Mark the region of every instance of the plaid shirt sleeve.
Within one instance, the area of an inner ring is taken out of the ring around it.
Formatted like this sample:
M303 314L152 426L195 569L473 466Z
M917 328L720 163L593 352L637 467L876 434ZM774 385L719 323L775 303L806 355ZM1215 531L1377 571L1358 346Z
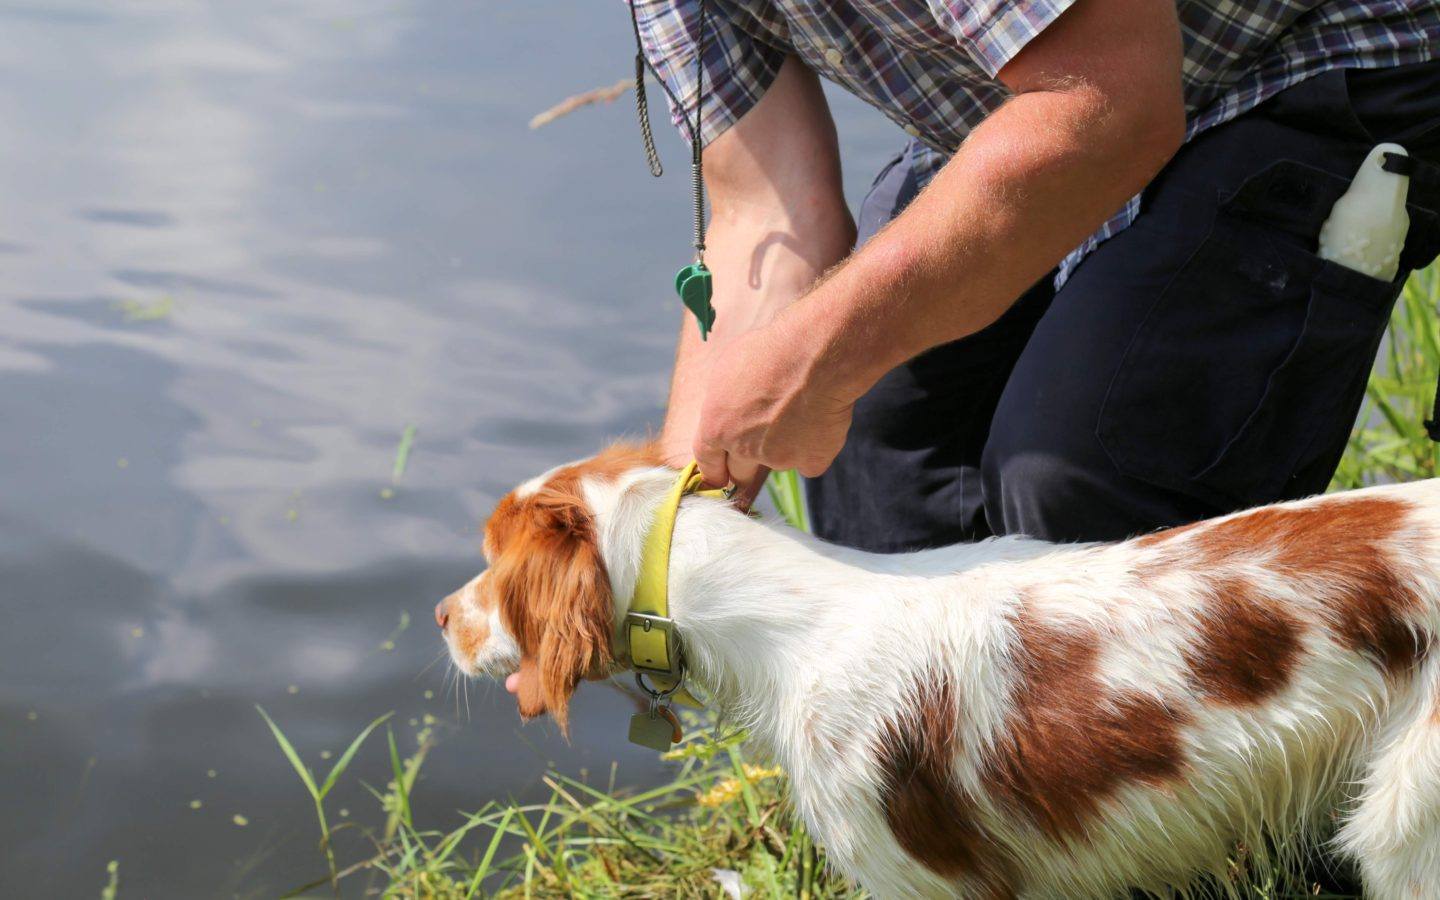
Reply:
M940 24L967 47L986 73L992 78L1033 39L1070 7L1074 0L959 0L931 0L930 6Z
M703 74L702 143L707 144L730 127L758 102L775 78L785 58L787 51L764 43L739 30L709 3L705 22ZM700 43L699 0L626 0L633 5L646 58L681 104L668 100L673 123L688 142L697 98L696 57Z

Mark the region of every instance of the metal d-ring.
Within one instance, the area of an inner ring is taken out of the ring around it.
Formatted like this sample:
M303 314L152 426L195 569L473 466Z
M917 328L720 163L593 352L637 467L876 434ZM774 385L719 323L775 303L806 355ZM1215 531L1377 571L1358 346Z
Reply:
M674 684L669 688L663 691L657 690L648 685L645 680L645 673L637 671L635 675L636 683L640 690L649 697L652 707L667 699L679 690L683 682L685 672L682 668Z

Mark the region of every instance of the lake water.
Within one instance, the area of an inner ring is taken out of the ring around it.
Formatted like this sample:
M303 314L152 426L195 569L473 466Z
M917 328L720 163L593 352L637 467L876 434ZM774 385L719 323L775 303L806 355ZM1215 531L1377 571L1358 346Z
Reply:
M573 746L544 723L522 728L504 691L480 683L456 697L430 616L434 602L478 569L477 526L503 491L543 469L659 423L678 312L667 285L690 252L684 144L668 129L659 136L672 173L657 182L646 173L629 96L531 133L529 117L569 94L626 77L633 53L624 5L475 0L40 0L0 3L0 596L0 897L95 897L109 860L120 860L121 897L273 896L324 874L309 800L254 708L263 704L318 768L376 715L392 709L403 748L431 715L440 738L414 799L418 819L442 827L491 798L535 796L546 767L607 773L613 759L622 784L656 779L661 764L623 739L630 702L617 690L587 686L576 705ZM852 199L904 136L869 109L836 97ZM334 819L376 824L381 813L359 782L388 779L383 740L372 740L328 805ZM392 483L397 447L407 426L416 428L407 467Z

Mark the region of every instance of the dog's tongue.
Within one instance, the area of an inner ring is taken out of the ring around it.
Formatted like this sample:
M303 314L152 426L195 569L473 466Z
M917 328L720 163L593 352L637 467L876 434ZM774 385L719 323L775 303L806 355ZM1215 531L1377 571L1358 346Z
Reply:
M520 685L520 676L518 672L508 674L505 680L505 687L507 691L512 694L518 693Z

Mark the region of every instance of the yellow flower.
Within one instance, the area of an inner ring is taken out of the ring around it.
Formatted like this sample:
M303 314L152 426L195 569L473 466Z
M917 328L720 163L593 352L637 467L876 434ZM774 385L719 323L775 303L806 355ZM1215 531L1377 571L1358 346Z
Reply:
M707 791L702 794L697 795L697 801L700 805L710 807L718 807L730 802L740 795L741 787L740 782L734 778L728 778L718 782Z
M782 769L778 766L768 768L749 763L743 763L742 768L745 775L752 783L770 778L780 777L784 774Z

